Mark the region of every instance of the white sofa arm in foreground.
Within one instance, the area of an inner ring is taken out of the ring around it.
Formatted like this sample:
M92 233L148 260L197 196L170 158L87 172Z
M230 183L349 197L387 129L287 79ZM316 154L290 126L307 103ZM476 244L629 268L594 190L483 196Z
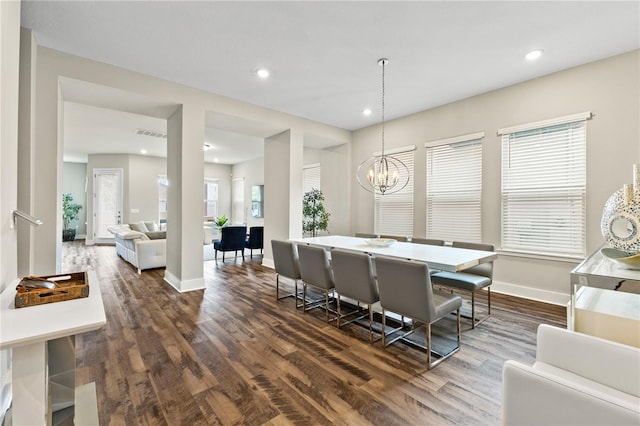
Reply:
M502 376L502 418L505 425L640 425L640 349L568 330L547 325L539 325L538 332L536 362L532 367L513 361L508 361L504 364Z

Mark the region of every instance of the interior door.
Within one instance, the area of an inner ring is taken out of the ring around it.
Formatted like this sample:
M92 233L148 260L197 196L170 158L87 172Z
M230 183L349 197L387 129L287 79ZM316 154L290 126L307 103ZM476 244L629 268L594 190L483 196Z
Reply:
M123 169L94 169L94 210L93 233L95 243L106 243L113 242L114 236L108 231L108 227L114 225L122 223L122 207L123 189L122 185L123 177Z

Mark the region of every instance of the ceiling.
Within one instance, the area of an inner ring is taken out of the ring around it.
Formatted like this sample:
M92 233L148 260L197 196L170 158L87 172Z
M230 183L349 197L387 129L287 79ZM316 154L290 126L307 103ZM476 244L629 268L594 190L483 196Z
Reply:
M22 26L33 30L38 44L352 131L380 122L381 71L376 61L383 56L390 60L386 70L385 118L391 119L459 100L554 72L640 48L640 1L509 1L338 2L318 1L259 2L183 1L124 1L120 2L22 1ZM84 146L109 143L99 136L111 132L109 140L124 140L134 126L161 126L147 117L120 116L112 112L83 106L81 94L76 92L65 116L65 141L80 154ZM205 135L220 146L218 161L229 164L243 160L244 156L224 157L222 147L256 156L263 145L259 136L225 123L232 117L212 117ZM537 47L545 52L535 63L524 59L524 54ZM271 76L263 81L254 74L261 66L270 69ZM367 118L361 112L370 107L374 113Z

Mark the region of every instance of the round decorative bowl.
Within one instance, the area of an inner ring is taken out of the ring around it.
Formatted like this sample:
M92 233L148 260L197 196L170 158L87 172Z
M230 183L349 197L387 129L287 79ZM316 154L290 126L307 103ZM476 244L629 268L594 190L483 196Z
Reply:
M367 243L372 246L379 247L387 247L396 242L396 240L395 239L385 238L372 238L367 240Z
M625 251L613 248L602 248L601 253L606 257L614 261L619 264L623 267L627 269L635 269L640 270L640 253L636 254L631 254Z

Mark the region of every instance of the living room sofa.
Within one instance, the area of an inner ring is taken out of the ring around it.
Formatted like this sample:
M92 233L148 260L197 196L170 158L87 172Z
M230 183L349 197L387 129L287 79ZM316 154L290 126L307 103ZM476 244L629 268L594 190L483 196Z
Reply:
M133 230L129 224L109 226L108 230L114 235L116 248L116 254L137 268L139 274L143 270L154 268L166 267L166 230L158 226L159 231L151 231L146 233L142 231ZM214 260L213 240L216 238L216 231L206 223L203 229L203 261Z
M502 398L503 425L636 425L640 424L640 349L580 333L543 324L538 327L536 363L530 366L511 360L506 362L503 367Z

